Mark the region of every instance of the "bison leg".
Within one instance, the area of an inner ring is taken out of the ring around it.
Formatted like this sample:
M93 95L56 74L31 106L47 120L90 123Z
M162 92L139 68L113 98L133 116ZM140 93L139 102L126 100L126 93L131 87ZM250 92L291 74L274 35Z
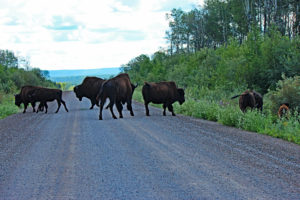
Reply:
M149 102L145 102L146 116L150 116L149 111L149 110L148 106Z
M131 101L129 102L127 102L127 108L130 112L131 116L134 116L133 109L132 108Z
M122 102L116 102L116 106L119 113L119 117L122 118L123 118L122 111L123 107L121 103Z
M48 106L46 101L44 105L45 107L45 113L47 113Z
M35 102L31 102L32 108L33 108L33 112L35 112Z
M166 106L167 108L166 104L163 104L163 116L166 116Z
M173 107L171 103L168 107L168 109L172 114L172 116L176 116L173 110Z
M102 114L103 108L105 101L106 100L101 99L100 108L99 116L99 120L102 120Z
M110 102L108 106L109 107L113 118L116 119L117 119L117 118L114 113L113 110L114 101L110 99Z
M58 99L57 98L58 107L55 113L57 113L59 110L61 106L61 101Z
M68 110L66 106L65 101L64 102L61 98L61 103L62 103L66 111L68 112Z
M23 113L25 113L28 105L28 103L24 103L24 108Z
M94 109L93 108L96 103L97 102L93 99L90 100L92 105L91 105L90 109Z

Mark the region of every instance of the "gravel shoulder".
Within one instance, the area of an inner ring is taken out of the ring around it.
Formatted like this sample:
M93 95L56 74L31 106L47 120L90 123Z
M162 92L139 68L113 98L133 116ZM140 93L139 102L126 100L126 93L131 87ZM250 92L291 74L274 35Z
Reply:
M109 110L103 110L103 121L98 120L99 108L89 110L90 103L86 98L80 103L72 92L65 92L63 98L66 102L69 112L68 114L62 106L58 114L54 113L57 107L56 102L49 103L48 114L40 113L32 113L31 107L26 114L19 113L0 120L0 199L299 199L300 193L300 146L295 144L271 137L224 126L213 122L182 116L162 116L162 109L150 108L151 117L146 117L143 104L134 102L133 107L135 116L131 117L127 110L123 110L124 118L115 120L111 118Z

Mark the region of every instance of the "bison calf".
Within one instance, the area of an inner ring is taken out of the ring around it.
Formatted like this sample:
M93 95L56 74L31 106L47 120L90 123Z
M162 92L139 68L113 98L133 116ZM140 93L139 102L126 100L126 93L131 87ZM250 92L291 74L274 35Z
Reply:
M163 82L155 83L145 82L143 87L142 90L143 97L146 111L146 116L150 116L149 111L148 104L151 102L155 104L163 104L163 114L165 117L166 113L166 107L171 112L174 117L176 113L174 113L172 104L177 101L178 101L180 105L184 103L185 102L184 91L183 89L177 87L175 83L176 82Z
M283 117L287 119L289 118L289 103L284 103L280 105L279 109L277 114L279 118L283 118Z

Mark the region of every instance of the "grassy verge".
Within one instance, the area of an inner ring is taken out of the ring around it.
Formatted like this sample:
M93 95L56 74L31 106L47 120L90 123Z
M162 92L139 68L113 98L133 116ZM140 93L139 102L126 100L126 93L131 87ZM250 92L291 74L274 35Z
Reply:
M0 92L0 119L2 119L10 115L18 112L19 111L18 107L14 105L14 96L11 94L1 94Z
M180 106L177 102L173 105L176 114L177 113L185 115L217 122L224 125L236 127L245 130L259 133L269 135L273 137L280 138L300 145L300 131L299 114L294 112L288 120L284 119L280 120L273 114L267 110L262 113L255 111L249 111L245 113L241 112L237 104L227 104L223 105L215 101L205 100L195 100L187 98L184 104ZM143 102L142 94L139 88L134 92L133 99L140 102ZM161 105L154 105L157 106L161 108Z

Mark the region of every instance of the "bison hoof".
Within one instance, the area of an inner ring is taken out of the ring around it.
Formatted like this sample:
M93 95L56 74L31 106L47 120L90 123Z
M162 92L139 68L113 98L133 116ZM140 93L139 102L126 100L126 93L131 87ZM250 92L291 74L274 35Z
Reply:
M103 120L102 117L99 117L99 120Z
M172 116L176 116L173 112L172 115Z
M123 116L118 117L121 118L123 118Z

